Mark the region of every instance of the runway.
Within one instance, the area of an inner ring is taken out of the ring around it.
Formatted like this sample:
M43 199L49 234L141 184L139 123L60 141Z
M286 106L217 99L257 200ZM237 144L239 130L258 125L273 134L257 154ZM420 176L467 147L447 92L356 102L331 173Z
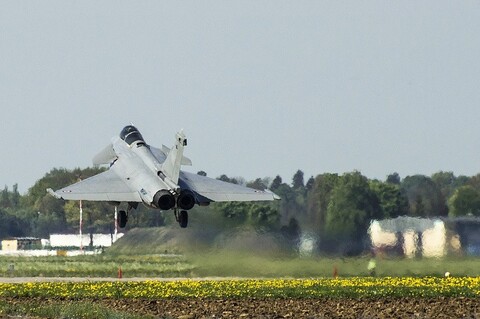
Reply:
M208 277L194 278L180 277L170 278L156 277L152 278L138 277L127 277L123 278L107 277L0 277L0 283L8 283L51 282L104 282L127 281L135 282L152 281L183 281L187 280L198 281L216 281L238 279L248 279L250 278L230 277Z

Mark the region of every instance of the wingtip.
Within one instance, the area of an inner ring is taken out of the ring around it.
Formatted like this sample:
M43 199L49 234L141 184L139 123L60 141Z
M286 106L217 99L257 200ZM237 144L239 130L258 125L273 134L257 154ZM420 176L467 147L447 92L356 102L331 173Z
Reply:
M276 200L281 200L281 197L271 191L272 190L267 189L267 190L264 191L272 195L273 199Z
M58 199L62 199L62 197L57 193L50 188L49 188L46 190L47 192L48 193L54 197Z

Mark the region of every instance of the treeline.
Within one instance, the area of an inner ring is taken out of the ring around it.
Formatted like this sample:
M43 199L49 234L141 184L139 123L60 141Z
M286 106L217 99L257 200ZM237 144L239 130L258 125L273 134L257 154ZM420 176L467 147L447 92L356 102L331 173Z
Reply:
M419 217L480 215L480 174L472 177L456 176L451 172L438 172L431 176L415 175L402 178L396 173L390 175L383 181L367 178L357 171L341 174L325 173L305 180L303 171L299 170L286 182L279 176L246 182L243 178L231 178L222 174L218 179L259 189L268 188L280 196L283 200L266 203L214 203L207 207L195 208L190 215L193 219L200 218L206 229L211 225L228 228L243 227L279 234L293 244L298 242L301 234L309 233L319 241L321 250L348 253L361 251L367 239L367 230L372 219L394 218L400 216L410 216ZM79 228L78 202L58 200L46 193L47 188L57 189L99 173L105 169L99 168L73 169L53 169L31 187L25 195L19 194L17 184L11 188L5 186L0 197L0 238L27 236L46 238L53 233L77 232ZM114 226L112 219L113 209L110 204L99 202L83 202L84 232L113 232ZM157 227L172 223L171 213L162 213L140 206L131 216L127 227ZM207 173L197 172L203 176Z

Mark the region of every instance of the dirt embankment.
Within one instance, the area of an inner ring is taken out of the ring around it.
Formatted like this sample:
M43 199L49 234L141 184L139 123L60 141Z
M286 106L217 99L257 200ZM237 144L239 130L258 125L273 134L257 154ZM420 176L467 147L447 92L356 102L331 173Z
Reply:
M133 310L138 313L149 314L160 317L175 318L305 318L473 318L480 318L480 300L472 298L383 298L381 299L208 299L204 300L196 299L176 300L172 299L162 300L106 300L100 301L107 307L120 310Z
M133 299L111 299L79 300L30 298L43 304L87 301L116 311L150 315L156 318L173 318L186 319L209 318L309 318L353 318L364 319L377 318L381 319L386 318L480 318L480 299L470 298L392 298L370 299L330 299L326 298L316 299L247 298L243 299L167 299L155 300ZM13 304L28 302L29 298L0 298Z

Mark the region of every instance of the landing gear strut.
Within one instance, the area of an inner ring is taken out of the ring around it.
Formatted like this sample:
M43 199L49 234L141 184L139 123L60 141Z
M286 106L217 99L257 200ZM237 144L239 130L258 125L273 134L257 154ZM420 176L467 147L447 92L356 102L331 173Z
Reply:
M178 209L175 209L174 212L176 220L179 224L181 228L186 228L188 224L188 212L184 210L181 210L179 213Z
M136 208L135 207L129 203L126 211L123 210L119 211L118 219L118 223L120 228L124 228L126 225L128 221L128 216L132 209Z

